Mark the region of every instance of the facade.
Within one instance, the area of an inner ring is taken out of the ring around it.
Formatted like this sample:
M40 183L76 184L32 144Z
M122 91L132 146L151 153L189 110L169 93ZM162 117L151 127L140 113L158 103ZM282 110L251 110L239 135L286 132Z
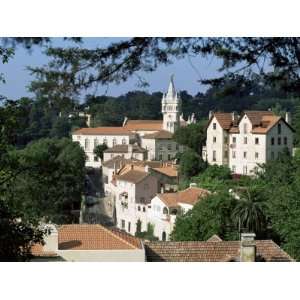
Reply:
M234 113L215 113L211 114L207 128L207 135L206 146L203 150L203 157L210 164L225 165L229 167L235 174L252 175L259 169L259 165L267 162L267 161L276 159L280 153L286 148L292 155L293 143L293 129L290 124L291 118L288 112L285 119L276 115L271 111L246 111L239 117Z
M137 143L138 146L145 148L146 152L142 154L135 153L134 158L142 160L162 160L164 161L173 159L178 151L183 151L182 147L178 146L176 142L172 140L172 136L176 129L182 126L196 122L194 114L188 117L187 121L183 120L181 100L175 89L172 75L167 93L163 95L162 102L162 110L163 120L129 120L126 116L121 127L108 127L86 128L82 128L73 132L72 136L72 140L79 143L84 150L86 155L86 166L91 167L98 168L102 165L100 160L93 153L95 147L99 144L105 144L110 148L120 147ZM104 160L110 159L117 155L123 155L130 159L130 150L126 154L122 152L109 152L110 150L106 152Z
M205 198L209 193L209 191L204 189L198 188L192 185L185 190L174 193L165 193L157 194L151 201L151 209L148 210L148 214L147 218L149 223L151 223L154 227L154 235L160 240L166 241L170 239L170 235L173 230L175 224L176 216L186 212L191 209L199 201Z

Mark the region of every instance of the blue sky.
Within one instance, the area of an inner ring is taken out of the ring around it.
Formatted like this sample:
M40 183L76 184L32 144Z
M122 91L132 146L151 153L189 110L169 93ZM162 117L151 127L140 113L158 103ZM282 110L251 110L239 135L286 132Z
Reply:
M189 59L187 58L175 61L172 65L159 67L156 71L152 73L142 74L144 78L149 82L149 87L143 89L150 92L158 91L165 92L167 88L170 75L175 73L175 85L178 90L186 90L193 95L200 91L205 91L206 87L202 85L197 81L201 78L206 78L218 76L217 70L219 65L215 58L206 58L198 57ZM0 73L5 74L6 83L0 86L0 94L4 95L11 99L17 99L23 96L30 96L27 87L33 78L25 66L41 66L47 63L48 57L43 53L44 49L35 46L31 53L21 47L18 47L13 58L5 65L0 64ZM107 86L98 86L97 95L103 94L107 91L107 95L117 96L132 90L142 89L137 86L137 81L136 77L132 77L126 82L118 85L110 84L107 90ZM82 47L94 48L104 46L121 38L85 38ZM53 38L53 45L58 46L62 46L70 44L59 38Z

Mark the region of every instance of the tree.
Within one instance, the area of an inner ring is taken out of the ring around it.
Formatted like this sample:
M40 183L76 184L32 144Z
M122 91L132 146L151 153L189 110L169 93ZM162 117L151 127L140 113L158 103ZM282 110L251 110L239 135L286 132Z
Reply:
M193 150L197 153L201 154L202 152L202 146L206 140L206 136L205 129L203 125L199 123L195 123L197 124L191 124L185 127L179 127L175 132L173 138L178 144L187 146L188 147Z
M238 228L232 219L232 213L236 205L236 200L227 191L209 195L207 197L196 203L192 209L183 215L176 218L174 230L171 234L171 239L175 241L205 241L215 234L219 235L222 239L233 240L238 239Z
M206 167L206 164L202 159L195 151L188 149L180 156L180 163L179 167L180 175L184 177L185 178L189 178L197 174Z
M251 187L243 189L239 192L239 198L233 212L232 216L240 230L250 232L256 233L257 237L264 237L266 230L267 226L266 207L266 203L261 192L261 190L256 187Z
M103 160L104 151L109 148L108 147L106 144L99 144L101 145L97 145L94 149L94 154L99 158L102 160Z
M135 236L143 239L153 241L158 240L158 238L154 236L154 225L150 223L147 223L147 230L145 231L141 231L141 222L139 218L136 224L137 226Z
M55 223L71 222L75 219L71 214L71 210L79 207L84 187L85 166L85 154L79 145L67 139L42 139L28 145L24 150L14 150L9 153L10 158L18 162L18 164L23 171L21 176L16 176L6 190L5 194L6 200L11 208L22 211L26 220L38 220L51 221Z

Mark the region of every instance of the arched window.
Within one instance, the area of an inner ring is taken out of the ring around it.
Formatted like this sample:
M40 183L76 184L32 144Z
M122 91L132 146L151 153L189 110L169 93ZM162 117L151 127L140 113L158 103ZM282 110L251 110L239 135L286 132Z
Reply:
M126 139L124 137L122 140L122 144L125 145L126 143Z
M163 210L163 214L168 214L168 211L167 207L164 207Z
M164 232L166 231L162 232L162 241L166 241L166 232Z
M171 215L177 215L177 209L172 209L170 212Z
M86 138L85 141L85 150L88 150L89 148L89 139Z
M107 140L106 137L103 141L103 144L107 145Z
M116 138L114 138L113 141L113 145L114 147L117 143Z

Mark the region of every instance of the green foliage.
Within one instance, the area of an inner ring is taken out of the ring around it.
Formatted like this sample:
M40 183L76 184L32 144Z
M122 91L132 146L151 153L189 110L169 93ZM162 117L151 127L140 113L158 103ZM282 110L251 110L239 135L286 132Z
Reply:
M8 187L5 195L10 207L22 211L27 219L34 219L39 220L42 218L46 221L50 220L55 223L70 222L74 219L70 213L72 209L79 205L84 186L84 170L85 156L83 151L79 145L67 139L42 139L28 145L24 150L15 150L10 152L10 158L17 161L19 166L23 171L21 176L16 176Z
M147 224L147 231L141 231L141 226L142 224L140 219L139 218L136 224L136 231L135 236L140 238L143 239L153 241L158 240L158 238L154 236L154 225L150 223Z
M195 151L188 149L180 156L180 162L179 169L180 175L184 178L189 178L197 174L204 169L205 169L206 165L206 164L202 159Z
M212 194L197 203L192 209L182 216L176 217L175 227L171 235L171 239L177 241L189 241L206 240L215 234L219 235L222 239L226 239L233 240L238 238L238 228L233 220L231 216L237 201L227 192L219 192L221 193Z
M205 129L203 125L199 123L195 123L197 124L191 124L185 127L179 127L174 134L173 138L178 144L187 146L188 147L193 150L197 153L201 154L202 152L202 145L205 143L206 137Z
M108 148L106 144L99 144L101 145L97 145L94 149L94 151L93 151L96 156L102 160L103 160L104 151Z

